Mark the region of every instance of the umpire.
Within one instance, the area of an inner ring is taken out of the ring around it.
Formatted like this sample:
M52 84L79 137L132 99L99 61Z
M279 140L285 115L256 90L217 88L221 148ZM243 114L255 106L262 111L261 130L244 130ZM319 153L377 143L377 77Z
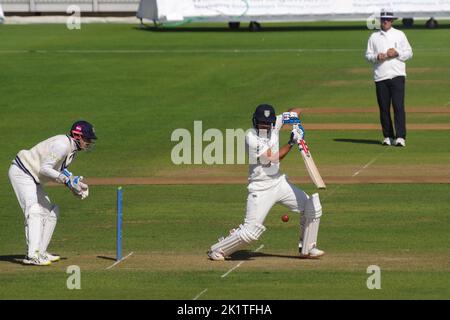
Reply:
M392 12L382 9L380 13L380 17L381 29L373 33L368 40L366 55L366 59L374 65L374 79L376 88L376 92L380 113L380 118L384 139L382 143L384 145L406 146L406 122L404 102L405 90L405 82L406 72L405 61L411 58L413 54L412 49L404 33L392 27L393 21L396 18ZM395 134L391 118L390 111L391 100L393 106L394 112Z

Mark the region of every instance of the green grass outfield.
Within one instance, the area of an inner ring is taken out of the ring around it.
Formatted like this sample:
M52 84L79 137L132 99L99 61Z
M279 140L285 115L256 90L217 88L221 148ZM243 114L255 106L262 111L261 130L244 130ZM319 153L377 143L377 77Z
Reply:
M91 197L80 202L62 187L47 187L51 199L61 207L61 216L50 251L62 254L65 259L47 268L24 267L15 261L24 253L23 218L7 178L8 167L18 150L29 147L52 135L66 132L73 121L83 118L95 124L99 140L94 152L79 155L71 167L72 172L91 178L133 177L196 177L246 176L246 166L174 166L171 161L171 134L177 127L192 130L194 120L203 120L203 128L248 128L256 105L263 102L273 103L279 112L291 107L349 109L375 109L376 101L370 66L363 57L370 32L357 24L333 24L334 29L318 23L274 27L262 32L231 32L215 25L202 29L203 25L158 31L142 29L132 25L83 25L81 30L69 31L62 25L0 25L0 128L2 135L0 166L4 173L0 178L0 299L50 298L63 299L192 299L202 292L202 299L450 299L450 266L448 237L450 188L448 183L387 184L328 184L328 189L321 192L324 211L318 243L328 254L320 261L303 261L296 258L298 216L291 214L289 223L282 223L280 217L286 210L279 206L274 207L266 222L268 229L259 241L229 261L216 263L206 260L205 251L216 239L241 222L245 211L246 185L168 185L124 186L124 254L133 252L132 256L110 270L115 244L115 185L91 187ZM324 176L350 178L360 170L360 177L387 176L450 177L450 142L448 130L409 130L406 149L380 147L381 130L306 130L307 138L317 164ZM439 30L416 28L404 30L414 49L414 58L407 63L407 108L442 108L444 113L408 113L408 124L450 124L450 31L448 23L442 22ZM378 124L377 112L320 114L304 112L303 123L354 124ZM281 169L302 182L298 185L309 193L314 192L299 155L292 152L283 162ZM82 273L81 290L68 290L66 268L71 265L79 265ZM368 265L378 265L381 269L381 290L367 290ZM225 277L220 277L241 262L240 266ZM288 132L283 132L282 139L287 140Z

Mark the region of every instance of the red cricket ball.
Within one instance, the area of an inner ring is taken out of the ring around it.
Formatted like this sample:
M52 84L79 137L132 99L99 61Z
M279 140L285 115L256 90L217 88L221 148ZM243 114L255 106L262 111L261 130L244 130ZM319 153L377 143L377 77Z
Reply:
M281 217L281 218L283 222L288 222L289 220L289 216L286 214Z

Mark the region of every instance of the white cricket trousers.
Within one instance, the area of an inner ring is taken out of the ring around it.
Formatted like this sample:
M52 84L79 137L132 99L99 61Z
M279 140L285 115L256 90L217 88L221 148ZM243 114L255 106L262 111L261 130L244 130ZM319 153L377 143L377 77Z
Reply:
M28 249L28 257L32 257L38 251L42 253L46 252L49 243L53 233L58 215L58 207L52 204L48 196L41 185L37 185L34 181L33 178L20 169L16 164L12 164L9 169L8 175L20 206L25 216L25 229L26 241Z
M271 208L277 203L279 203L289 208L291 211L299 213L304 211L306 203L309 198L306 193L294 185L287 181L286 177L283 174L275 185L268 189L261 191L249 191L247 202L247 206L245 222L250 224L257 223L263 225L266 218Z

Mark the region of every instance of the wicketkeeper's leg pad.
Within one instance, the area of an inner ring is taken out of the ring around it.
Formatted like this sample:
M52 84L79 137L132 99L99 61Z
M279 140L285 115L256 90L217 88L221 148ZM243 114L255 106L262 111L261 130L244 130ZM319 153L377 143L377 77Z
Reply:
M47 214L44 208L40 204L36 203L25 209L26 223L25 229L27 238L28 250L28 256L31 257L40 249L40 244L42 232L42 224L43 220Z
M302 229L301 231L302 255L308 255L310 250L316 246L320 221L320 217L322 216L322 208L319 197L319 193L314 193L307 201L305 207L304 215L302 218Z
M215 244L211 247L211 251L216 251L221 253L225 257L235 252L241 248L245 245L251 242L259 239L261 235L266 229L264 226L258 223L245 223L244 225L240 225L238 229L232 230L228 236L224 238L219 239L219 242Z
M39 249L41 253L45 253L50 242L55 228L57 223L57 220L59 216L59 208L57 205L53 205L51 209L52 210L48 210L49 214L48 215L43 221L41 238L40 243L40 249Z

